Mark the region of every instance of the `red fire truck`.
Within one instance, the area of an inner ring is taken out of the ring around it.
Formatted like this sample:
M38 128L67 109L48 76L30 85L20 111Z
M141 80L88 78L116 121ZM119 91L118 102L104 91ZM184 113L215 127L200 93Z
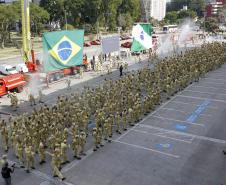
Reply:
M0 97L8 93L8 91L11 91L20 92L24 89L23 88L26 84L26 82L23 74L21 74L17 73L19 74L14 74L6 76L2 76L1 74L0 79Z

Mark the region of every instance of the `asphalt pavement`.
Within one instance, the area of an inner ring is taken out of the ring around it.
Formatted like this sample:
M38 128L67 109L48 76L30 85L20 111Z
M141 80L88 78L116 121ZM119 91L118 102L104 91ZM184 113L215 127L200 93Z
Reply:
M167 185L222 185L226 184L226 157L221 151L226 148L226 129L225 124L226 116L225 112L226 108L226 64L219 69L208 74L197 83L193 83L183 91L178 93L168 101L163 102L157 109L146 117L134 127L132 127L121 135L114 134L113 143L106 143L105 146L95 153L92 152L91 137L86 147L87 156L80 161L72 159L72 152L68 153L71 163L63 167L62 171L66 178L66 182L61 182L56 178L52 178L49 162L43 166L36 164L36 169L32 173L28 174L22 169L17 168L13 176L13 184L22 185L89 185ZM90 84L96 83L99 84L104 79L104 75L92 80ZM13 163L17 161L10 150L9 158ZM118 78L118 70L108 77L111 78ZM0 185L4 185L1 178Z

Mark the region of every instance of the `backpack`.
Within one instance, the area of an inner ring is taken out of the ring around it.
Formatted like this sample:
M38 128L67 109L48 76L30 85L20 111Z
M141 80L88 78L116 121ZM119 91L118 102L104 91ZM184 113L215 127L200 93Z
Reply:
M9 178L10 176L10 175L9 171L7 167L3 167L1 171L2 177L5 178Z

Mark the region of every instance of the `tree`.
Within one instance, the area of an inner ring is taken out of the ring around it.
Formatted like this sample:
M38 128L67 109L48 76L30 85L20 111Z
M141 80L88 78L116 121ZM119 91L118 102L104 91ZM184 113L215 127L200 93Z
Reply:
M40 6L42 7L49 13L50 17L50 21L51 23L54 22L60 21L64 20L64 0L41 0L40 2Z
M115 30L117 26L117 19L118 7L121 5L122 1L123 0L104 0L103 2L103 6L102 6L105 17L105 23L108 27L109 30Z
M82 14L82 9L84 5L85 0L41 0L39 5L49 12L50 16L50 22L57 22L59 21L62 27L65 23L65 16L67 19L68 23L69 23L73 25L79 24L76 22L80 22L81 12Z
M171 11L173 12L168 12L165 17L165 20L171 24L172 24L176 23L178 18L178 14L177 11Z
M128 13L126 14L120 14L118 17L118 25L123 28L121 29L124 31L131 29L131 28L133 24L133 20L130 14Z
M8 35L10 39L10 29L13 23L14 24L16 22L19 16L16 11L15 6L11 5L0 5L0 37L1 48L3 48L5 47L5 43Z
M172 0L168 3L167 4L167 12L176 11L178 11L182 9L184 5L185 6L189 6L189 5L191 2L191 0Z
M178 18L181 19L190 18L194 19L197 15L195 11L191 10L182 10L178 12Z
M178 11L182 9L184 5L185 6L188 6L189 9L194 11L196 12L198 16L203 16L203 13L205 9L205 0L171 0L171 2L167 3L167 12L174 11Z
M159 25L159 21L158 20L153 18L154 17L150 17L149 19L149 23L150 22L152 26L157 27Z
M211 17L210 17L204 22L206 23L203 23L202 27L206 26L205 27L205 29L208 33L209 32L215 33L219 28L218 22L217 18Z
M40 34L44 27L43 24L47 23L50 17L48 12L42 8L37 5L33 3L30 3L30 12L31 16L30 14L32 29L32 32L38 34Z
M66 23L62 28L63 30L67 30L65 29L70 30L74 30L75 29L73 25L69 24L66 25Z
M91 0L87 1L87 0L84 3L84 5L82 11L82 20L85 24L86 23L93 25L100 20L100 18L103 13L101 8L102 6L102 0Z
M121 13L126 14L130 14L131 17L133 21L138 21L140 17L141 13L140 0L122 0L122 2L120 6L118 8L118 12Z
M190 4L189 5L189 9L190 9L196 12L198 16L201 16L199 17L203 16L203 13L205 9L205 0L191 0Z

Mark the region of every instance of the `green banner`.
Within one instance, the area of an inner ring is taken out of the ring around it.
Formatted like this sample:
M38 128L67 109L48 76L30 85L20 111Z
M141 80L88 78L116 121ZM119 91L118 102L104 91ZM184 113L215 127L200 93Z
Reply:
M84 30L73 30L71 31L63 31L44 33L42 39L43 46L44 52L44 71L47 72L54 71L74 66L81 65L83 62L83 54L84 34Z
M133 42L131 47L131 51L134 52L139 52L143 50L146 50L139 42L134 39L133 38ZM153 31L153 29L150 23L137 23L141 25L139 26L142 26L143 30L149 35L151 36Z

